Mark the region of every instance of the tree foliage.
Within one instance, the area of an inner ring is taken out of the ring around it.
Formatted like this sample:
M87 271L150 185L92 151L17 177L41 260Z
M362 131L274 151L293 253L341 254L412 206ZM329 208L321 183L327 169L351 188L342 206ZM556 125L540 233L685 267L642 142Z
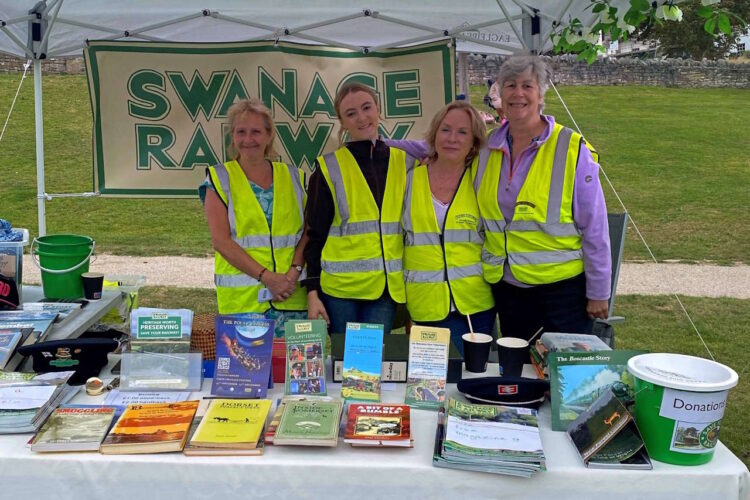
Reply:
M748 28L744 23L732 21L750 18L750 0L723 0L721 4L722 12L716 13L709 6L702 6L700 0L690 0L679 4L683 16L681 22L651 23L641 29L637 36L639 40L659 42L658 54L674 57L682 57L696 59L715 59L725 57L731 49L736 48L739 38Z

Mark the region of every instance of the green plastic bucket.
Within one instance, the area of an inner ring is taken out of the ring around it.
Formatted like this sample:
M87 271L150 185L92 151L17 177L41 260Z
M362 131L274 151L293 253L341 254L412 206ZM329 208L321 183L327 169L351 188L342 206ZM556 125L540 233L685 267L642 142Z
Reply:
M722 364L702 358L678 354L654 353L635 356L628 361L628 369L635 379L635 419L649 454L655 460L678 465L697 465L709 462L713 456L726 403L728 391L738 383L738 375L734 370Z
M75 299L84 297L81 275L89 270L90 259L93 254L95 246L94 240L86 236L60 234L43 236L34 239L32 243L31 252L34 262L41 271L41 279L45 297L53 299Z

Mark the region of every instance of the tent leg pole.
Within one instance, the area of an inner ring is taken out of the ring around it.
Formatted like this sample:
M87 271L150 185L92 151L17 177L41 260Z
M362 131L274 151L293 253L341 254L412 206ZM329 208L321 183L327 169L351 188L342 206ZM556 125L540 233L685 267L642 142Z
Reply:
M44 146L43 123L42 100L42 68L40 59L35 58L33 67L34 73L35 124L36 142L37 189L38 221L38 232L40 237L46 235L46 223L45 200L44 196L45 190L44 163Z
M462 94L466 96L466 100L470 102L470 91L468 73L468 53L460 52L458 55L458 74L459 94Z

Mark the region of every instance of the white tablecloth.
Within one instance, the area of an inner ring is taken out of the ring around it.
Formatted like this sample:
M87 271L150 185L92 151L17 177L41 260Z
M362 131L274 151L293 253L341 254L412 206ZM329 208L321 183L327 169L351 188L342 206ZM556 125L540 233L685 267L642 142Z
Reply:
M528 479L437 468L432 465L436 412L412 410L412 433L415 443L413 449L372 449L352 448L340 441L337 448L267 447L262 457L186 457L178 453L141 455L101 455L96 453L34 454L25 446L31 435L0 435L0 499L18 499L68 498L117 500L174 499L220 499L258 497L278 499L383 498L454 498L464 500L487 498L542 498L547 500L635 498L639 500L714 499L750 499L750 477L747 467L722 444L718 444L713 460L706 465L687 467L674 466L654 461L652 471L604 470L586 470L564 432L551 432L549 403L540 410L540 428L548 469ZM396 391L382 391L385 402L403 402L404 384L395 385ZM104 397L91 398L82 393L72 402L83 403L100 403ZM340 384L329 384L329 395L339 396ZM283 384L278 384L269 396L274 399L283 392ZM210 380L205 380L204 390L210 389Z

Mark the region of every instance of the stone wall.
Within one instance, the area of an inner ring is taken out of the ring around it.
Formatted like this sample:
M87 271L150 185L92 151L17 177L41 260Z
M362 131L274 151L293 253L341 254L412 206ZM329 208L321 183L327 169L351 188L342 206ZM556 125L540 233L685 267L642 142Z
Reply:
M651 59L617 58L600 59L590 66L583 62L576 61L575 56L545 57L552 70L555 84L568 85L639 85L669 87L713 88L718 87L750 88L750 64L731 64L725 61L696 61L676 59L662 60ZM486 85L487 78L495 78L503 59L497 56L468 55L468 69L470 84ZM84 74L83 58L78 57L43 60L43 73L48 74ZM0 73L23 71L23 65L26 60L0 54Z
M654 59L615 58L601 59L589 66L584 62L576 61L575 56L544 57L553 72L553 80L555 84L568 85L638 85L668 87L714 88L719 87L750 88L750 64L731 64L726 61L699 61L675 59L660 60ZM486 84L488 78L495 78L503 59L498 56L469 55L468 60L469 83L482 85Z

